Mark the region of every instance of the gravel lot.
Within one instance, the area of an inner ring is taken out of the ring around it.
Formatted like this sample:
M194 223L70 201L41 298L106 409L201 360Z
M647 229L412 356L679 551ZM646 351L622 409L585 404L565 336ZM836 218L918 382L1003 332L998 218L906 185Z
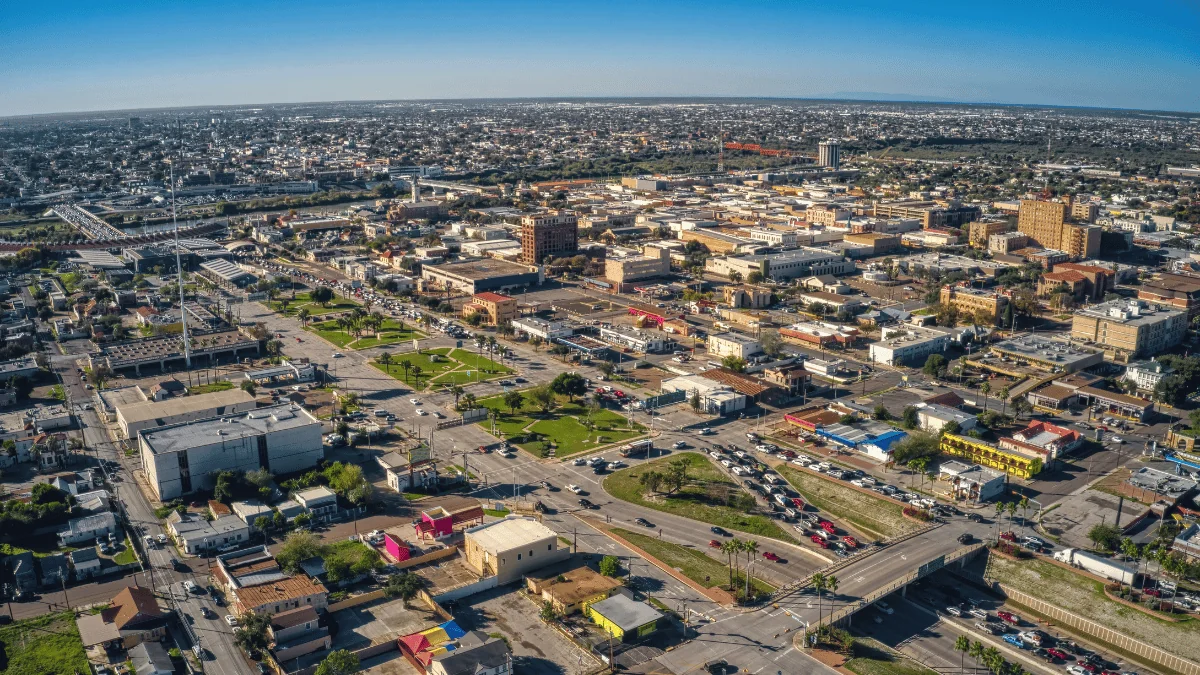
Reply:
M1200 626L1194 621L1171 623L1157 620L1143 613L1110 600L1104 595L1101 583L1052 564L1040 561L1014 561L998 556L992 556L988 570L989 577L1128 635L1189 659L1200 660Z

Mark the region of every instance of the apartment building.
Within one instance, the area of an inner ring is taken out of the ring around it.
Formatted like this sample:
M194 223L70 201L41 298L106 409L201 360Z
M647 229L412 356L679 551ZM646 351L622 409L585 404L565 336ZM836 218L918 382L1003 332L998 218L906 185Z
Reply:
M1094 302L1100 302L1107 293L1115 289L1116 283L1116 272L1105 267L1078 263L1058 263L1053 266L1053 272L1071 272L1078 275L1083 279L1082 292L1082 297Z
M548 258L574 256L578 250L578 219L574 213L557 212L545 214L528 215L521 217L521 261L527 264L539 264Z
M728 285L722 288L724 303L735 309L759 309L767 307L771 304L772 292L768 289L755 286L738 286Z
M994 235L1001 234L1009 231L1009 225L1008 221L1001 220L999 221L976 221L969 223L967 227L968 235L968 243L974 247L985 248L989 246L990 238Z
M1078 222L1089 223L1094 223L1099 215L1100 205L1094 202L1074 202L1071 206L1071 217Z
M1166 308L1137 299L1118 299L1084 308L1075 312L1072 323L1071 339L1096 344L1116 361L1125 362L1135 358L1153 356L1179 343L1183 338L1187 325L1187 314L1179 310Z
M241 472L263 468L275 473L288 473L312 467L323 458L321 423L305 410L289 402L233 415L171 425L141 431L138 436L142 465L148 482L160 501L167 501L200 489L212 489L218 473L227 470Z
M994 253L1007 254L1027 247L1029 243L1029 236L1020 232L1005 232L998 234L994 234L989 237L987 246L990 253Z
M838 221L843 221L848 220L851 216L851 211L843 207L831 204L816 204L809 207L805 212L805 218L808 222L828 227L836 225Z
M515 319L518 313L517 300L509 296L492 292L476 293L462 308L462 315L464 319L476 314L480 314L486 317L485 323L495 326L500 326Z
M1044 248L1062 251L1072 258L1091 258L1099 254L1101 229L1091 225L1068 222L1068 216L1071 212L1071 201L1068 196L1061 201L1021 200L1018 221L1018 231L1027 235L1032 240Z
M940 304L953 306L962 314L975 317L986 316L992 325L999 321L1009 303L1008 297L995 292L959 286L944 286L940 292Z

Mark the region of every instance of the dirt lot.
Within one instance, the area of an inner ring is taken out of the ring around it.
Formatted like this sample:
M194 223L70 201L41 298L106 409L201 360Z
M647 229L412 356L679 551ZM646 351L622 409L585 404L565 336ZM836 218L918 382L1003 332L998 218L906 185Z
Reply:
M513 586L496 589L464 599L452 610L459 625L468 630L481 630L487 633L501 635L508 639L514 656L514 671L523 675L579 675L594 670L599 664L559 633L545 625L539 618L537 606Z
M882 537L894 536L919 527L916 523L905 518L902 514L902 507L888 500L867 494L834 480L820 477L795 468L780 466L778 471L808 502L837 519L843 520L858 528Z
M988 569L989 577L1137 639L1141 640L1183 657L1195 660L1200 659L1200 627L1194 620L1172 624L1155 619L1139 611L1110 600L1103 594L1103 583L1044 561L1015 561L992 555Z

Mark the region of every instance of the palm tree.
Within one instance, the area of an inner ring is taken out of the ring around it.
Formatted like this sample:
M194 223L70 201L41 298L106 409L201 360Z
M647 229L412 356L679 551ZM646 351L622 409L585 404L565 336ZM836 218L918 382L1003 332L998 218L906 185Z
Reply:
M820 621L823 617L823 592L826 587L826 575L820 572L812 574L811 581L811 585L818 593L819 610L818 617L818 626L820 625Z
M405 374L405 381L407 382L408 378L408 374L410 370L413 366L412 361L406 358L401 361L399 365L403 370Z
M1007 401L1008 401L1010 394L1009 388L1007 386L1000 389L998 393L998 397L1002 403L1002 415L1006 414Z
M1002 502L997 502L995 505L996 514L998 525L1002 523L1002 518L1005 508L1005 504Z
M956 639L954 645L954 649L960 652L960 673L965 673L965 658L971 647L971 641L964 635L959 635Z
M985 400L985 413L987 410L987 403L988 395L991 391L990 383L984 382L980 387L980 391L983 395Z
M412 365L411 370L413 377L416 386L419 386L419 381L422 369L419 365Z
M974 659L979 665L985 651L984 645L980 641L976 641L971 644L967 654Z
M1006 508L1009 518L1010 523L1014 520L1017 509L1017 502L1008 502Z
M378 363L385 366L385 372L388 372L390 375L390 365L392 364L393 360L392 356L390 352L383 352L377 359Z
M455 408L457 409L460 398L464 392L464 390L462 386L455 384L450 389L450 393L454 396L455 404Z
M466 393L463 397L463 401L465 405L467 410L475 409L476 405L476 396L471 393Z
M729 572L729 587L732 591L734 588L733 557L736 551L734 540L728 540L720 543L719 550L727 554L727 565Z
M839 580L833 575L831 574L826 576L825 581L825 588L832 594L837 592L839 585ZM834 608L833 599L831 596L831 612L830 616L831 622Z
M750 564L759 547L757 540L747 540L742 547L747 555L746 577L747 599L749 598L749 594L748 590L750 585Z
M306 326L308 320L311 315L310 311L307 307L303 307L298 311L297 316L302 322L302 326Z
M998 675L1003 669L1003 665L1005 661L999 650L995 647L989 647L984 651L983 658L984 665L989 668L992 672Z
M1022 495L1021 499L1019 500L1018 505L1022 509L1023 519L1023 523L1028 524L1027 512L1030 504L1030 502L1027 496Z

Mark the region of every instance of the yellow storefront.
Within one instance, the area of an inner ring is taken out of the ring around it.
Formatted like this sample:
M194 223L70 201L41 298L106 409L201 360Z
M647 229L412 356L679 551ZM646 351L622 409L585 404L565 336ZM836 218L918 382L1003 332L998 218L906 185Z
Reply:
M1002 448L978 439L952 434L943 434L940 449L947 455L962 458L974 463L1023 478L1029 478L1040 472L1044 466L1042 458Z

